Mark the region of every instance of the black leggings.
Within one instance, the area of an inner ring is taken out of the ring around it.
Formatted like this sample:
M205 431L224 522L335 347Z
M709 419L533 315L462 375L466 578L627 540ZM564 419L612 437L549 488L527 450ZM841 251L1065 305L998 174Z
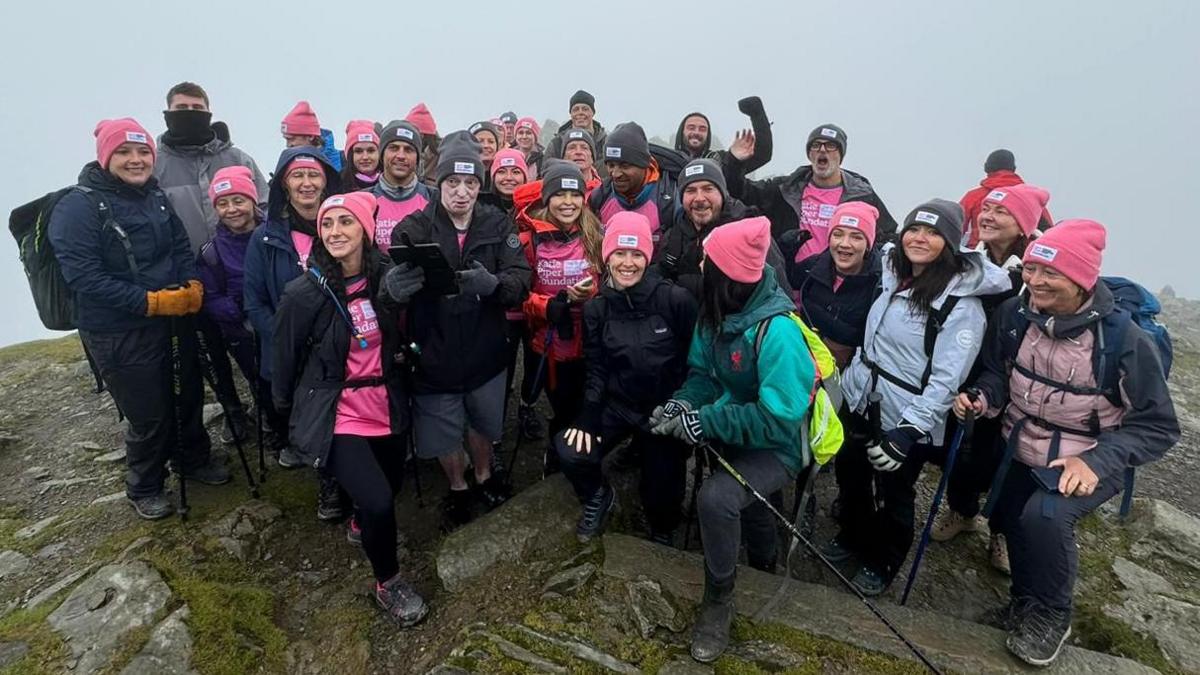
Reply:
M362 545L377 580L382 583L394 577L399 571L396 555L397 529L394 507L394 498L401 485L405 450L403 436L366 437L334 434L327 468L353 500L356 508L355 517L362 533Z

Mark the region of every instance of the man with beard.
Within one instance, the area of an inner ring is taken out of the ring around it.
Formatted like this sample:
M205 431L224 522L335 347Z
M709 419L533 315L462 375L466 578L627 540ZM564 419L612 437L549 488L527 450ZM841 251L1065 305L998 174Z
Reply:
M164 115L167 131L158 138L158 156L154 166L154 176L186 230L193 257L215 235L218 216L208 195L209 186L218 170L232 166L244 166L251 170L257 193L265 196L268 192L267 183L253 159L229 141L218 138L213 128L208 96L201 86L191 82L181 82L168 90ZM216 376L214 392L228 413L221 441L228 443L245 436L247 418L236 388L225 342L218 327L206 313L199 313L195 323L203 331Z
M654 267L660 275L675 282L700 299L702 286L700 264L703 259L702 242L715 227L754 216L754 210L729 196L724 175L717 163L710 159L695 159L686 165L680 175L679 188L681 208L672 227L668 228L655 249ZM772 241L766 261L775 270L777 283L786 292L791 293L783 257L777 245Z
M681 121L675 137L675 150L686 154L689 159L706 158L715 160L720 164L727 162L728 151L711 150L712 136L711 122L704 113L697 111L686 115ZM738 100L738 109L750 118L753 131L754 145L754 154L739 167L744 173L751 173L769 162L773 151L773 141L770 123L765 113L761 99L755 95Z
M879 210L877 225L877 245L893 240L897 224L867 179L861 175L841 168L847 146L847 135L835 124L823 124L809 134L807 148L810 165L800 167L789 175L758 181L745 180L746 160L754 155L754 138L752 134L739 137L730 148L730 160L725 166L730 194L743 200L746 204L759 207L772 221L772 236L795 262L824 251L828 247L829 223L837 204L850 201L862 201Z
M605 142L603 153L608 176L599 188L593 191L588 198L589 206L605 225L611 217L620 211L633 211L643 214L649 221L653 240L658 241L662 230L670 225L674 206L675 180L666 172L661 170L657 160L653 157L643 128L635 122L626 122L616 126Z
M432 188L419 180L418 168L423 147L423 136L415 125L407 121L397 120L391 122L380 131L380 143L382 150L380 178L371 189L377 200L376 227L373 240L385 253L391 241L391 232L406 216L421 210L428 204L435 201L436 188Z
M569 104L570 120L562 125L545 150L545 155L549 157L563 157L564 133L570 129L583 129L590 134L594 148L604 148L607 138L607 133L604 127L594 119L595 113L595 97L583 90L579 90L571 98ZM603 157L596 156L594 161L596 170L603 178L606 174Z
M675 137L675 149L685 153L692 159L701 158L713 159L719 156L719 152L710 149L712 139L710 122L706 115L698 111L687 114L681 121Z

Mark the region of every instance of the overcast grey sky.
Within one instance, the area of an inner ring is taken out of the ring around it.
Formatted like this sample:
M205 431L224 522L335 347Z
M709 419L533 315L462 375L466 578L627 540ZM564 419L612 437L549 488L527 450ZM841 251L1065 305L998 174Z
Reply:
M569 95L581 87L597 96L597 119L610 128L620 121L639 120L651 135L672 133L683 113L698 109L706 112L724 140L748 121L735 109L738 97L759 94L774 124L775 156L762 174L789 172L803 162L807 131L823 122L838 122L849 133L846 167L866 175L897 218L931 195L957 199L981 178L983 157L997 146L1014 150L1020 174L1050 191L1054 217L1090 217L1109 226L1104 273L1131 275L1155 291L1169 282L1184 296L1200 297L1196 250L1200 237L1191 198L1200 184L1200 3L1151 1L861 2L631 2L411 3L245 2L109 2L5 2L0 9L0 120L7 146L0 168L0 206L4 211L74 181L82 164L94 158L92 128L101 117L134 116L156 135L163 130L163 94L179 80L196 80L208 90L216 118L228 122L235 142L269 171L282 147L279 120L298 99L308 99L340 144L348 118L398 118L419 100L430 105L442 134L506 110L564 120ZM51 335L40 326L9 235L0 246L0 345Z

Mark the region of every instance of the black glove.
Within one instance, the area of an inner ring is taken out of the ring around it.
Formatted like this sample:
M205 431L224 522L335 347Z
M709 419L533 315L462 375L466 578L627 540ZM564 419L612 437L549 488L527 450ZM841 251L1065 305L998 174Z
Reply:
M469 269L456 272L456 277L461 294L472 295L483 297L490 296L495 290L499 282L498 278L493 274L479 261L471 260Z
M573 319L571 313L571 304L565 290L560 290L547 304L546 310L547 320L555 329L558 336L568 340L573 339Z
M812 233L805 229L795 228L785 232L778 238L778 243L781 253L786 261L794 260L797 253L812 237Z
M425 274L423 268L411 266L408 262L403 262L389 269L384 278L384 285L386 293L397 303L406 303L419 291L423 288L425 281Z
M585 403L584 407L575 421L571 426L580 430L593 436L599 436L601 431L601 424L603 409L602 404L596 403Z
M741 113L752 117L758 114L763 114L764 110L763 104L761 98L757 96L750 96L738 100L738 108Z
M927 435L910 422L902 420L897 427L886 432L883 441L878 445L867 449L869 459L876 469L882 471L894 471L902 465L913 445L914 445Z

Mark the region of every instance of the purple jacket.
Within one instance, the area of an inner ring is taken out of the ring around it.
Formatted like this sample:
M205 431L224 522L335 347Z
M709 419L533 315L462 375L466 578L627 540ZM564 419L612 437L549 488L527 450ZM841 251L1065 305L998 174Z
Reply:
M235 234L223 225L218 225L214 236L202 246L197 259L197 274L204 286L203 312L219 324L224 335L246 336L247 332L244 323L246 318L243 309L243 268L248 245L253 233Z

